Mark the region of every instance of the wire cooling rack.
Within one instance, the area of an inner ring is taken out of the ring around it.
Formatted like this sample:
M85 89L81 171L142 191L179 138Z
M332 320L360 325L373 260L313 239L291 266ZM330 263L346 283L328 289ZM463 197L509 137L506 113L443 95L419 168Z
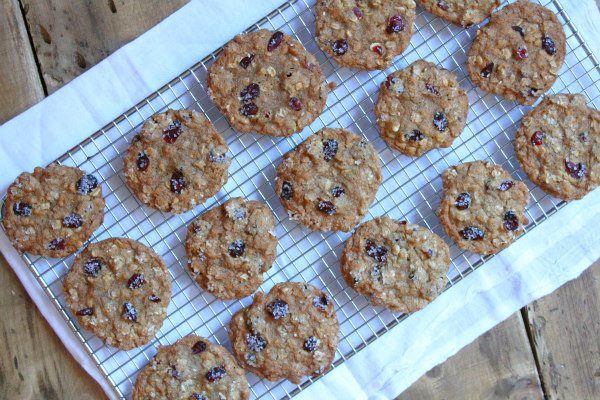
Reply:
M122 351L105 345L96 337L80 328L65 303L62 288L62 278L72 263L74 255L60 261L24 255L24 259L49 297L113 387L118 396L129 398L138 371L155 355L157 345L167 345L190 333L196 333L229 347L227 328L231 315L251 302L251 298L224 302L201 290L186 273L184 243L187 224L199 214L235 195L265 201L277 217L278 258L266 275L262 290L267 291L276 283L284 281L306 281L326 290L334 300L341 329L340 343L333 366L339 365L409 316L370 306L367 299L347 287L340 275L338 260L348 234L312 232L289 219L273 190L275 170L282 156L320 128L327 126L340 126L362 135L373 143L381 158L383 182L366 219L385 214L425 226L445 238L450 245L452 262L447 276L449 288L489 259L458 249L445 234L435 215L441 192L440 174L449 166L476 159L487 159L503 166L528 185L532 197L526 212L531 223L525 228L527 233L566 204L547 195L526 179L515 158L511 141L521 118L528 109L476 89L467 77L465 64L468 49L478 27L463 30L418 9L415 33L406 52L386 71L359 72L339 67L317 47L314 37L314 0L294 0L284 4L247 30L278 29L296 37L319 61L328 81L339 85L329 96L326 109L312 125L299 134L287 138L235 133L207 96L205 81L208 67L219 54L220 48L59 158L58 163L79 167L100 177L106 201L105 221L90 240L96 241L112 237L129 237L150 246L166 260L173 282L173 291L167 319L153 341L146 346L129 351ZM181 215L166 214L141 206L124 183L122 156L145 119L168 108L193 108L205 114L227 140L233 157L228 182L218 194L194 210ZM405 157L387 147L377 133L373 111L379 85L388 73L404 67L420 58L435 62L454 72L469 96L470 108L467 127L451 148L431 151L418 158ZM559 77L551 92L584 92L595 109L600 105L600 67L557 0L539 0L559 17L567 37L567 57ZM278 399L295 395L313 382L309 377L299 386L286 381L271 383L248 373L252 397Z

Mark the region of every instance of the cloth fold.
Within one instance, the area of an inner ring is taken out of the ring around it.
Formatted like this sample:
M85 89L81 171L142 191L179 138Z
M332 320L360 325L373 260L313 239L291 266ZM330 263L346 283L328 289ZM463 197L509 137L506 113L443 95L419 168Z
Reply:
M440 363L526 304L548 293L577 276L600 256L600 191L595 191L582 200L568 204L549 219L444 293L423 311L414 314L299 394L305 398L393 398L432 367ZM44 100L0 127L0 190L2 194L19 173L47 164L89 136L256 21L280 5L283 0L264 0L252 3L250 8L245 0L193 0L162 22ZM0 249L35 303L72 355L99 384L111 399L119 397L69 327L20 256L9 243L4 233L0 230ZM565 11L595 54L600 54L598 11L593 0L577 2L561 1Z

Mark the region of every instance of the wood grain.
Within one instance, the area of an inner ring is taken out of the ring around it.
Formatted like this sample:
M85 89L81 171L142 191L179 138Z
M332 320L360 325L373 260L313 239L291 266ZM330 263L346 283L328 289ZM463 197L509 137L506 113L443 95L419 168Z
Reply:
M49 93L51 93L100 61L117 49L146 31L186 3L189 0L107 0L85 1L49 0L21 0L26 11L26 19L40 65L43 79Z
M442 364L433 368L395 400L474 399L542 399L543 395L537 373L534 358L532 354L521 314L517 312L508 319L486 333Z
M42 99L44 94L25 26L23 22L18 0L2 0L0 4L0 118L0 124Z
M71 357L37 309L2 256L0 257L0 339L3 345L0 354L0 399L97 399L103 396L96 384ZM0 108L0 122L42 99L44 94L20 8L16 0L0 1L0 84L1 89Z
M552 294L530 304L526 313L539 363L544 390L549 399L600 399L600 259L577 279L565 285Z

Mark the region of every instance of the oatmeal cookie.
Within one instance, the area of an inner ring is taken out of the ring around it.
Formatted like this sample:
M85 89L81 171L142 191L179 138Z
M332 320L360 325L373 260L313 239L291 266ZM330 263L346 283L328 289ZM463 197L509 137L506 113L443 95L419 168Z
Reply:
M448 246L438 235L418 225L408 224L404 221L397 221L387 217L379 217L361 225L346 243L341 259L341 271L348 285L369 298L373 304L380 305L397 312L413 312L422 309L441 293L446 284L446 273L450 264L450 254Z
M249 398L249 389L244 370L238 365L235 359L224 347L212 343L206 339L195 335L191 335L180 339L172 345L161 347L153 358L139 374L134 387L132 399L137 400L168 399L173 400L211 400L216 399L239 400L245 400Z
M60 258L72 254L82 247L92 234L103 222L105 202L102 195L102 188L96 177L76 168L53 164L45 168L38 167L31 173L23 173L9 186L5 202L2 222L7 236L18 251L48 257Z
M418 3L431 13L439 17L452 23L466 27L483 22L487 18L491 15L492 11L500 4L500 0L417 0Z
M92 332L109 345L120 349L127 350L143 345L150 341L160 328L166 316L171 294L171 280L165 263L153 250L133 240L124 238L111 238L90 245L76 257L64 280L64 289L66 301L82 327Z
M304 49L301 43L289 36L279 31L274 32L264 29L237 36L227 44L215 62L209 68L208 85L212 100L229 121L233 128L241 132L256 132L262 134L277 136L288 136L300 131L314 121L324 108L331 86L325 84L323 75L315 57Z
M241 310L232 317L230 325L230 336L234 355L244 367L261 377L273 381L286 378L297 384L301 382L303 376L319 376L329 369L333 360L339 339L339 325L332 302L326 294L310 284L286 282L275 285L267 295L259 291L255 296L253 304Z
M124 171L127 183L138 199L150 207L166 212L181 213L192 209L217 193L226 182L228 177L228 169L231 161L227 155L228 145L206 118L195 110L171 110L153 115L143 126L139 135L135 137L124 158Z
M254 293L263 282L263 274L270 268L276 257L277 238L274 234L275 218L266 204L258 201L252 201L239 198L233 198L201 215L189 225L185 243L189 269L200 286L220 299L239 299Z
M394 58L402 53L408 46L413 33L416 3L412 0L318 0L316 7L316 31L317 41L322 50L342 66L366 70L372 70L385 69L391 65Z
M586 97L581 94L559 94L546 97L536 108L528 113L522 120L520 128L515 136L514 145L518 160L531 181L553 196L565 200L580 199L600 185L600 111L586 107Z
M434 148L445 148L451 146L454 139L460 135L466 125L469 103L467 94L459 86L455 75L449 71L438 67L434 64L423 60L418 60L405 69L392 73L381 85L375 111L380 134L389 146L408 156L419 156L425 152Z
M501 167L485 161L476 161L462 164L448 168L442 175L443 189L443 197L438 210L438 217L447 234L463 249L482 254L493 254L509 246L523 231L523 226L529 224L524 212L529 198L528 189L524 183L513 179L511 175Z
M349 231L363 218L374 199L382 178L380 164L376 151L370 143L356 135L342 129L325 128L311 136L297 147L285 155L281 164L278 168L275 190L292 219L296 219L311 229L326 231L336 230Z
M531 105L554 84L565 59L566 49L566 38L562 27L556 16L547 8L526 0L518 0L492 15L490 23L479 30L469 53L467 65L470 77L474 84L488 92L501 95L508 99L517 101L522 104Z

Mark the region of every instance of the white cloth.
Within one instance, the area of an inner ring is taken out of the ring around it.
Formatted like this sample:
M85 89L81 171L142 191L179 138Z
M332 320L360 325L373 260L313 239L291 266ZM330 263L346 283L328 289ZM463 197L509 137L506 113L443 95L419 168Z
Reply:
M428 370L441 362L526 304L552 291L569 280L573 279L600 256L600 191L596 190L583 200L569 204L531 232L446 292L424 310L411 316L382 337L301 393L306 398L392 398L406 388ZM281 4L283 0L264 0L250 4L243 0L194 0L161 23L30 109L0 127L0 192L4 193L7 187L19 173L50 162L106 124L222 44ZM73 356L100 384L110 398L116 398L115 393L57 311L1 230L0 249L39 309ZM562 4L595 55L600 55L598 12L593 0L579 1L576 6L564 0Z

